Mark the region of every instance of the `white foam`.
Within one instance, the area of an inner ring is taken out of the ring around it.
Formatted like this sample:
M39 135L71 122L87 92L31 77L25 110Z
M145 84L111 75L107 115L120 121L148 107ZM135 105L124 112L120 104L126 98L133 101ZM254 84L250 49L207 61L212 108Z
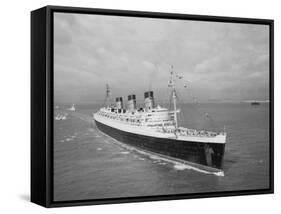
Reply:
M119 153L123 154L129 154L131 152L125 151Z
M196 167L188 165L188 164L183 163L179 163L175 162L174 167L177 170L193 170L201 173L208 174L212 174L218 176L224 176L224 172L222 171L215 172L211 172L206 170L200 169Z
M149 158L155 160L161 160L161 157L154 155L149 154Z
M190 169L190 167L184 164L175 164L174 167L176 170L181 170Z
M72 140L72 138L66 138L65 140L68 142Z
M164 162L160 162L159 165L166 165L168 164Z
M224 177L222 176L224 176L224 172L222 171L215 173L215 175L220 176Z
M98 151L101 151L103 149L101 148L97 148Z

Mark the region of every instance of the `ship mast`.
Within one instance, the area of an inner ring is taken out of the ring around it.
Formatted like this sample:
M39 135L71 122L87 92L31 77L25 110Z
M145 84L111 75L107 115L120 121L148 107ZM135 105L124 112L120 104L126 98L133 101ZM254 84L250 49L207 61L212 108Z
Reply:
M178 128L177 113L176 98L177 98L176 96L176 92L175 81L174 76L173 65L171 65L171 70L170 74L171 74L169 87L172 87L172 96L173 102L174 114L175 130L179 129Z
M106 84L106 92L105 103L106 107L109 107L110 91L110 89L108 84Z

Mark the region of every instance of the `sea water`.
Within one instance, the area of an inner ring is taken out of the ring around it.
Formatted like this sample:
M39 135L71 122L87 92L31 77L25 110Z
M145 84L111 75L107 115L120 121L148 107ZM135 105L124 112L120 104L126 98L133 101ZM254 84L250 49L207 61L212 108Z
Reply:
M258 106L252 106L248 103L219 103L199 104L183 104L179 106L181 112L179 118L179 124L187 128L227 131L227 139L224 161L224 175L220 174L215 175L206 173L184 164L166 160L157 156L132 149L123 145L100 132L93 123L92 116L101 106L97 105L77 105L75 112L58 109L54 112L68 112L67 120L54 120L54 201L112 198L192 193L262 189L269 188L269 104L263 103Z

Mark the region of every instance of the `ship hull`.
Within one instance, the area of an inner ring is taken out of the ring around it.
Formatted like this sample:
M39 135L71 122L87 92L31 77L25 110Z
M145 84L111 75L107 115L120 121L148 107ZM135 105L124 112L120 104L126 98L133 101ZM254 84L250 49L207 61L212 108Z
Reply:
M96 125L98 129L102 132L118 141L142 150L159 154L164 156L169 157L186 162L194 164L200 168L201 167L205 169L222 171L223 165L223 155L224 157L225 144L221 143L211 143L201 142L183 141L174 139L153 137L127 132L114 128L95 120Z

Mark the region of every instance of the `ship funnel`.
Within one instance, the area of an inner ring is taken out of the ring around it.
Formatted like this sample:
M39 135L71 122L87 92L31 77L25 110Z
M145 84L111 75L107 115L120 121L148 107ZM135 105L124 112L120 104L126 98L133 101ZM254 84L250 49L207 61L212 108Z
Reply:
M122 97L117 97L116 100L116 105L117 109L123 109L123 101Z
M134 111L136 108L136 95L129 95L128 98L128 108L130 111Z
M148 91L144 93L145 103L145 108L146 110L154 108L155 106L153 94L153 91Z

